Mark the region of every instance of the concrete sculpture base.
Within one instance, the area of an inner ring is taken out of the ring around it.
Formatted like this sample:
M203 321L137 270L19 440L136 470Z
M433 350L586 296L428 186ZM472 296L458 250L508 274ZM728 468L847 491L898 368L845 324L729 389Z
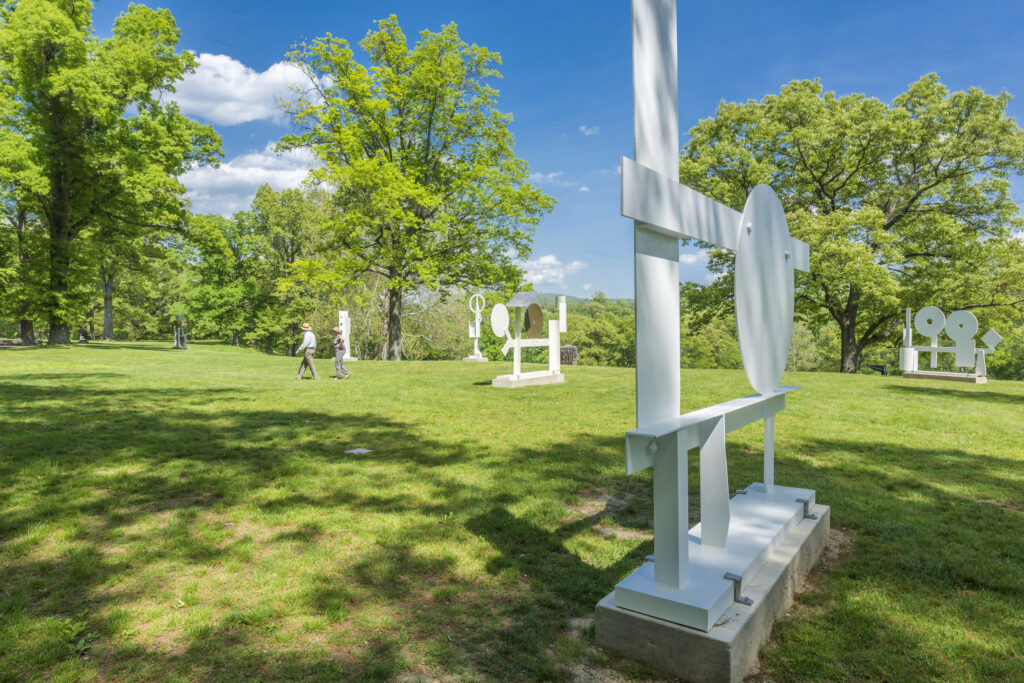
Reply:
M488 362L488 358L484 357L478 357L471 356L463 358L463 362Z
M492 386L502 388L513 388L518 387L561 383L565 381L565 376L561 373L554 373L550 371L538 371L532 372L522 373L518 375L501 375L492 380Z
M982 375L948 372L913 370L903 371L903 377L909 378L942 380L982 384L987 382L987 376Z
M743 581L742 595L753 600L752 607L731 601L708 632L652 617L617 606L614 591L597 604L595 627L597 643L609 651L685 681L742 681L757 664L759 648L766 643L774 624L792 604L796 590L800 587L824 548L830 526L830 507L822 505L811 505L810 510L818 519L802 518L789 532L754 577Z

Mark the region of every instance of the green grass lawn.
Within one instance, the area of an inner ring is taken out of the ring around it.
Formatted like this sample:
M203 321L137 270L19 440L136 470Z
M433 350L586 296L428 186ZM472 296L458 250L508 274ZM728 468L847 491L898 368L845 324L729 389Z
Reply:
M92 344L63 349L0 350L0 680L377 679L453 676L457 679L559 679L596 672L643 678L644 670L596 650L587 620L599 599L652 552L650 473L624 476L623 433L634 426L634 373L627 369L570 367L566 384L499 391L489 381L511 364L353 362L350 381L294 381L297 360L202 343L178 353L163 343ZM803 385L777 420L777 482L816 489L819 502L832 506L832 523L851 539L842 556L817 572L763 655L764 675L772 679L1024 680L1024 383L958 384L873 376L795 373L784 381ZM740 371L683 371L684 410L691 410L751 392ZM751 425L728 438L731 489L761 480L761 425ZM691 506L698 503L696 457L690 457Z

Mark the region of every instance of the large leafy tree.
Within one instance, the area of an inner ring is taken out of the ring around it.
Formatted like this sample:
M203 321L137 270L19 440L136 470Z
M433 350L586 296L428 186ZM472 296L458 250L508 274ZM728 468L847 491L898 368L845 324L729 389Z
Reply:
M1024 172L1024 133L1006 113L1009 94L990 95L977 88L950 93L935 75L926 75L888 104L859 94L838 97L815 81L795 81L759 101L720 104L714 117L695 125L680 159L681 181L741 210L747 194L759 183L769 183L780 196L793 234L811 244L811 273L797 275L798 311L813 321L835 320L841 333L841 371L855 373L861 353L869 346L894 339L903 321L902 308L931 304L949 308L1022 307L1019 283L1024 275L1024 245L1013 237L1022 224L1017 205L1011 199L1009 177ZM711 257L711 268L725 275L710 287L727 299L732 287L732 256L717 250Z
M191 164L215 161L221 143L214 131L185 118L173 102L160 99L196 62L191 53L174 51L180 35L170 12L132 4L115 22L110 39L97 40L91 26L92 4L86 0L21 0L3 15L0 40L0 183L15 188L48 230L48 292L44 304L49 322L49 343L68 343L70 323L76 315L67 297L73 249L85 231L106 222L142 229L175 222L184 213L184 188L176 178Z
M422 31L419 42L411 49L393 14L358 44L368 55L369 68L357 62L347 41L328 34L292 53L289 58L307 74L310 89L288 107L300 132L282 138L281 149L309 148L322 163L311 171L311 179L331 189L337 210L333 236L342 254L339 265L354 279L370 272L384 278L389 293L387 310L388 358L401 359L403 295L418 288L441 290L456 286L503 283L520 277L512 259L527 256L536 224L554 201L528 182L527 163L515 157L509 115L495 109L498 93L491 83L499 77L500 55L462 41L453 23L436 32Z

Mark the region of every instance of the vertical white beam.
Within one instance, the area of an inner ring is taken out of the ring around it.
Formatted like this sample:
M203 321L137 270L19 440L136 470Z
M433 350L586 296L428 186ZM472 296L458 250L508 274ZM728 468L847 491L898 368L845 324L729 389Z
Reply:
M643 223L636 221L634 226L637 369L637 426L677 417L680 410L680 383L678 238L646 230ZM632 21L635 161L678 181L678 96L675 0L632 0ZM659 439L659 452L654 463L655 541L655 581L670 588L680 586L688 580L688 548L686 452L681 449L677 436Z
M774 427L775 415L765 416L764 425L764 477L763 482L767 493L773 491L774 485Z
M701 546L725 548L730 520L729 495L725 441L725 418L721 417L717 421L709 436L700 449L701 535Z
M513 349L513 376L518 377L521 373L521 362L522 348L521 344L522 322L522 309L518 308L513 308L514 313L515 339Z
M566 298L563 294L557 297L559 321L559 331L563 333L567 332L567 321Z
M560 373L560 344L559 321L553 320L548 320L549 359L549 371L555 374Z

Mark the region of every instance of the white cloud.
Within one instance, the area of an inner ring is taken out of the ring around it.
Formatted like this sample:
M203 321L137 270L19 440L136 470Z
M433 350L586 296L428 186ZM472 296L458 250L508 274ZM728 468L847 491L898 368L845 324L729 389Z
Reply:
M579 125L579 132L586 136L593 136L599 133L599 126L593 126Z
M707 259L707 252L702 250L696 253L681 253L679 259L680 264L692 266L697 264Z
M583 286L583 290L585 291L589 291L594 288L593 287L592 283L587 282Z
M198 56L199 65L194 73L187 74L170 97L176 100L185 114L200 116L216 124L233 125L267 118L283 124L285 117L278 102L291 100L295 94L289 89L290 84L308 85L307 79L297 67L286 62L274 63L266 71L258 72L230 56L203 53Z
M580 192L589 192L590 190L590 188L586 186L582 186L577 190Z
M539 184L545 184L563 187L577 187L579 183L565 180L562 171L555 171L544 174L537 172L532 173L528 176L530 181Z
M564 265L554 254L547 254L536 259L517 263L526 270L526 279L536 286L544 284L564 284L566 277L587 268L589 264L576 260Z
M314 165L315 157L308 150L294 150L278 154L273 151L274 143L268 143L262 151L244 154L221 164L218 168L202 167L189 170L179 178L188 189L188 196L196 213L215 213L227 215L247 208L260 185L267 183L276 191L291 188L297 188L306 177L308 169Z

